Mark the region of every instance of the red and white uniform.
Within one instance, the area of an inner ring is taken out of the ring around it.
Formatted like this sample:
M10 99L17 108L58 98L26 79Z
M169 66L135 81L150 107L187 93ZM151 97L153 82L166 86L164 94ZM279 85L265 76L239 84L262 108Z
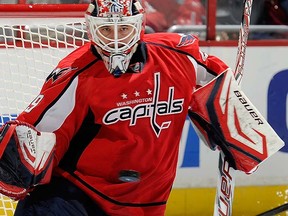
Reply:
M68 179L82 189L91 197L110 215L163 216L176 171L178 151L182 128L188 112L191 96L196 88L204 84L228 68L222 61L215 57L207 55L199 50L198 40L195 36L162 33L145 35L143 41L132 58L129 71L117 79L108 72L99 56L89 43L81 47L62 60L56 68L48 77L40 93L21 115L18 119L35 125L38 130L56 133L56 150L54 175L60 175ZM118 177L120 170L137 170L141 175L139 182L121 182Z

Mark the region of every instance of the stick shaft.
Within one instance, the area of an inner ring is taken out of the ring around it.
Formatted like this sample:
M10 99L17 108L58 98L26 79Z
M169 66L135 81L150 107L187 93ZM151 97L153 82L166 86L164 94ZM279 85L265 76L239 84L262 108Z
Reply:
M218 178L216 196L214 208L214 216L232 216L232 204L234 195L235 177L235 170L230 166L228 161L222 151L219 155L218 174ZM246 50L249 31L251 11L252 11L252 6L253 0L243 0L243 11L241 24L239 32L238 49L236 60L236 67L234 73L234 75L239 85L241 84L242 79L244 70L244 66Z
M232 214L232 204L234 193L235 180L234 182L235 175L235 170L229 165L228 161L222 151L219 155L218 174L218 180L214 210L214 216L231 216Z
M234 75L239 84L240 84L241 81L243 76L245 59L247 43L249 31L251 15L252 7L253 0L244 0L243 4L244 4L243 8L243 12L240 30L239 32L238 49L238 50L236 58L236 66L235 70Z

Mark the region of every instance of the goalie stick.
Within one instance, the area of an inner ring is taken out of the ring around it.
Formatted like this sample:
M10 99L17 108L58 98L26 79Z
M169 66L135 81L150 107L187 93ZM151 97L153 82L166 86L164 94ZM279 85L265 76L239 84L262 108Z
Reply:
M286 203L282 205L274 208L265 212L255 215L257 216L273 216L288 210L288 203Z
M219 155L218 172L218 176L216 196L215 200L214 209L214 216L232 216L232 205L234 193L235 179L235 170L230 165L227 159L221 150ZM243 76L245 56L248 37L249 32L250 20L251 13L253 0L243 0L243 11L240 30L239 32L238 49L236 60L236 67L234 73L236 79L238 84L240 85Z

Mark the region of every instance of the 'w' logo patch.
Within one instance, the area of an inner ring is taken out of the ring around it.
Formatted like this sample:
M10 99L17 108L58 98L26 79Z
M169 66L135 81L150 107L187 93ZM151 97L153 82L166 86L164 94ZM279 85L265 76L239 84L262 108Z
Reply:
M123 6L118 0L111 0L110 12L114 13L118 13L122 12L124 7Z
M180 40L177 46L177 47L186 46L192 44L193 44L196 39L192 34L188 34L190 35L183 35Z

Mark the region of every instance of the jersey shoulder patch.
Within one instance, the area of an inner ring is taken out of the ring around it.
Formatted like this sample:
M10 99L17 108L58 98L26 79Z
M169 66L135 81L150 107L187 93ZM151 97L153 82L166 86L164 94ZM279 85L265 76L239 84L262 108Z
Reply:
M52 84L61 80L65 80L72 76L78 71L84 68L85 68L85 66L91 62L95 61L97 58L92 52L90 48L92 44L88 43L84 45L75 50L61 60L58 64L47 77L45 83L49 83Z
M187 34L182 34L178 44L177 43L177 47L189 46L190 45L194 44L198 39L195 35L189 34L185 35Z
M157 45L166 47L191 54L192 54L194 49L198 54L199 50L199 41L198 37L192 34L188 34L168 33L155 33L153 34L149 34L145 35L144 41L148 44L157 44Z
M51 81L53 83L57 80L59 79L57 78L63 77L67 74L77 70L79 68L75 67L67 66L69 67L62 67L64 68L58 67L57 67L50 73L46 79L46 83L47 82Z

